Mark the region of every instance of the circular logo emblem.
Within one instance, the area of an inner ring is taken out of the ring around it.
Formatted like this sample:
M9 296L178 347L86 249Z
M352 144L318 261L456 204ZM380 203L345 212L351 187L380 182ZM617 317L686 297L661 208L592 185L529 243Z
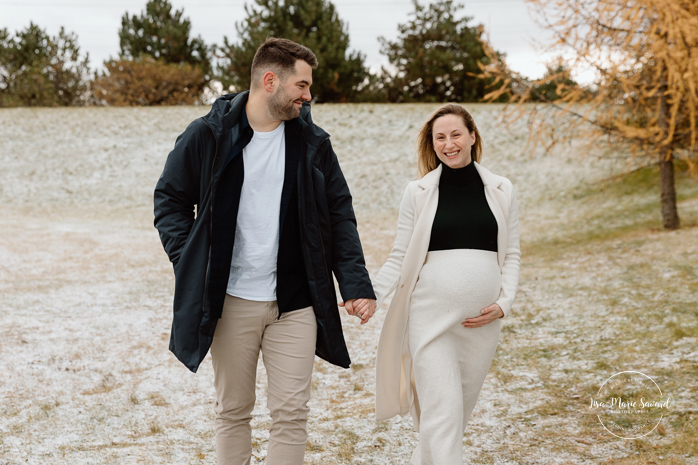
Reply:
M664 395L655 381L645 374L635 371L623 371L612 376L604 381L596 396L592 396L589 408L595 413L604 429L616 437L627 439L636 439L648 435L655 429L674 402L672 398Z

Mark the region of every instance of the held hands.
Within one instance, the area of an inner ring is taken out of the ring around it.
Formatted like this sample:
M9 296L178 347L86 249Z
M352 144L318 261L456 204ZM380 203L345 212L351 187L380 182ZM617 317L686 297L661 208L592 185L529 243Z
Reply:
M361 323L362 325L368 322L370 318L374 315L376 308L376 301L373 299L360 298L362 299L350 299L345 302L341 302L337 305L344 307L349 315L354 315L362 319Z
M482 315L477 317L467 319L461 324L466 328L475 328L483 326L492 322L495 320L504 316L504 314L500 306L495 303L481 310Z

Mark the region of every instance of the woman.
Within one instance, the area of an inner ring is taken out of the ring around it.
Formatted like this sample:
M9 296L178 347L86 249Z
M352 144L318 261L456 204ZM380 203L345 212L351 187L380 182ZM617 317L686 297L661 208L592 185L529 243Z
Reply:
M411 465L459 465L463 464L462 445L463 433L496 350L502 317L509 312L518 286L520 258L517 205L513 186L508 179L493 174L479 164L482 154L481 138L471 115L461 105L447 104L438 109L423 126L418 137L418 160L421 179L408 183L400 208L397 236L391 254L374 281L378 307L387 296L396 290L382 330L377 354L376 419L380 420L411 413L415 427L420 433L419 442L412 456Z

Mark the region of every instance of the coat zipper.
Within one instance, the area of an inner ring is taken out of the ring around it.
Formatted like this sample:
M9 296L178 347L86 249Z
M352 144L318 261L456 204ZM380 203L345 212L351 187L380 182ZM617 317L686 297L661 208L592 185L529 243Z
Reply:
M207 296L210 266L211 251L212 245L211 243L212 239L212 230L213 208L215 196L214 184L215 170L215 166L218 156L218 152L217 148L218 144L218 139L215 133L209 124L202 118L204 122L210 129L214 137L215 145L214 158L211 169L211 179L210 183L211 189L211 201L209 209L209 242L205 281L204 291L202 301L201 309L203 314L205 310L205 305Z
M323 260L323 269L327 283L330 289L334 289L334 283L330 279L327 273L327 262L325 253L324 248L324 242L322 237L322 233L319 222L319 213L317 207L317 203L315 200L315 194L312 181L312 175L309 183L311 190L313 201L313 205L316 216L316 223L319 235ZM329 139L329 137L327 137L318 144L318 148L323 143ZM312 162L311 163L311 172L313 167Z

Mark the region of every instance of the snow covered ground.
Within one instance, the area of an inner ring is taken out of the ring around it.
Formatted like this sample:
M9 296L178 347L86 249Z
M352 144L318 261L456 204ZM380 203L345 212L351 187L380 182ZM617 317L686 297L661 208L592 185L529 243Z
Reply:
M174 275L152 224L152 191L174 140L190 121L208 111L206 107L133 108L0 109L0 464L214 464L212 369L209 357L193 375L167 351ZM496 125L500 105L470 105L485 142L483 165L513 181L519 196L523 256L520 294L503 330L500 347L463 441L467 463L698 463L695 443L698 359L698 312L698 189L681 180L680 211L685 228L668 234L659 229L657 198L649 186L636 195L602 179L621 173L625 165L610 158L606 149L590 150L580 140L558 149L556 155L521 155L527 132L524 121L507 129ZM393 244L399 199L407 182L415 178L414 136L436 105L315 105L314 120L332 134L332 142L350 186L370 273L376 274ZM387 304L367 326L345 315L343 322L353 364L347 371L316 360L306 462L316 464L406 464L416 440L409 418L376 423L373 413L375 351ZM607 434L585 409L588 397L609 376L624 369L644 370L675 395L677 406L658 431L640 441L622 441ZM269 423L265 402L265 373L260 362L254 418L254 463L264 463Z

